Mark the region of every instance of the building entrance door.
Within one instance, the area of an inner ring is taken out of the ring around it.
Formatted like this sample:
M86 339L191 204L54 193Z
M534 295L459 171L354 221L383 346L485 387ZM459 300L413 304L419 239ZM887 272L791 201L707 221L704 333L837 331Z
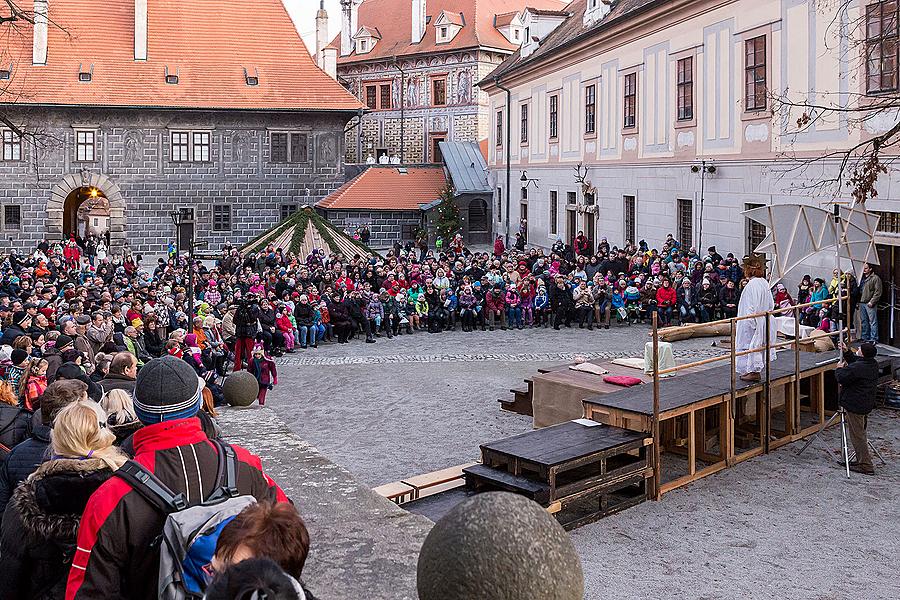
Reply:
M103 238L108 247L109 241L110 203L105 196L98 188L86 186L73 190L66 198L63 208L63 235L65 240L73 236L80 241L91 235Z
M566 225L566 243L571 246L577 233L577 214L574 208L568 208L566 214L567 218Z

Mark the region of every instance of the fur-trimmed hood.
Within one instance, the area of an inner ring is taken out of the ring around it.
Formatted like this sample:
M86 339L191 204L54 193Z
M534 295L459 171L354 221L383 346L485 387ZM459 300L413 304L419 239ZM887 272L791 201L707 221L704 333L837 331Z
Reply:
M75 541L78 527L83 511L92 493L111 476L112 472L104 462L98 459L75 460L71 459L56 459L41 464L35 472L16 489L10 501L20 516L24 530L29 537L49 539L65 543Z

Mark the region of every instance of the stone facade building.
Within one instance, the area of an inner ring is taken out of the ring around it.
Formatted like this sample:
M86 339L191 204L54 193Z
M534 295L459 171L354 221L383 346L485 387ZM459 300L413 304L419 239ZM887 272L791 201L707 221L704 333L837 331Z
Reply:
M337 79L368 107L368 111L362 118L362 125L348 129L346 136L346 162L380 161L383 155L403 163L440 163L440 141L477 142L487 138L490 119L487 95L474 85L485 77L521 44L527 34L520 17L526 5L551 11L564 9L566 2L559 0L346 0L343 4L342 33L330 46L338 50ZM318 55L327 58L327 52L317 48Z
M280 0L259 0L248 13L237 0L202 0L174 5L157 0L116 0L110 4L82 0L35 1L36 25L16 29L9 55L22 58L0 65L0 77L6 85L0 95L0 111L15 127L4 128L0 180L3 249L28 250L43 238L62 239L74 233L75 216L86 195L104 196L109 202L109 235L113 253L126 243L137 252L162 253L175 234L169 212L183 208L193 215L195 235L214 250L227 240L237 244L249 240L303 205L313 204L343 184L343 134L346 124L363 106L315 66ZM104 22L103 35L92 35L96 22Z

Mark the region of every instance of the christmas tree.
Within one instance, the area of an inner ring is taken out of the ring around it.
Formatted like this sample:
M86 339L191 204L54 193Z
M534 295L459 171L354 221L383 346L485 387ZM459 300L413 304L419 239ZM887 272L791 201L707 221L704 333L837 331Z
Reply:
M437 218L435 224L435 232L436 236L441 237L447 244L461 229L462 225L460 217L460 212L454 201L454 193L452 187L448 184L442 191L440 197L440 202L437 208Z

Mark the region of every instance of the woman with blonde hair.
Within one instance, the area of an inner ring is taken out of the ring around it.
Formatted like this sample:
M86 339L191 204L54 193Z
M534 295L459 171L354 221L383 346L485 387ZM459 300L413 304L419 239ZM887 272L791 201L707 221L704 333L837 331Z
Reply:
M0 554L3 558L4 584L0 598L63 598L68 574L75 549L77 531L84 508L92 493L112 475L127 459L114 445L115 436L106 425L106 413L93 401L80 400L66 406L55 416L51 437L51 460L44 463L15 490L3 518L0 534Z
M115 444L118 446L142 426L136 415L131 395L123 389L111 389L102 396L100 404L107 415L107 425L116 438Z

